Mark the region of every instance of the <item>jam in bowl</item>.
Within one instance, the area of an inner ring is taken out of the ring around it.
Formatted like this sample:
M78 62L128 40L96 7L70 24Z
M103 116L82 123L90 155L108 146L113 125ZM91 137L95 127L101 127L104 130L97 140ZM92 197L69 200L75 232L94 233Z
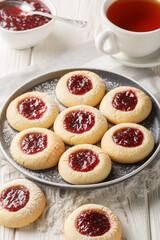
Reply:
M28 15L23 11L13 6L10 6L6 4L2 4L2 3L8 1L6 0L4 1L0 1L0 36L3 41L7 44L11 46L12 48L21 49L32 47L36 45L41 41L44 39L52 32L53 28L53 24L54 20L43 16L37 15ZM29 4L33 10L34 11L39 11L47 13L50 13L54 15L56 14L56 11L52 3L42 0L25 0L26 4ZM19 1L24 1L22 0L16 0Z
M41 26L49 22L52 19L43 16L37 15L27 15L26 12L20 9L15 6L11 6L6 4L1 4L3 3L7 3L7 1L3 1L5 2L0 3L0 26L6 29L16 31L20 31L27 30ZM24 3L28 4L31 8L34 11L38 11L47 13L51 13L49 9L42 1L38 0L26 0ZM18 2L23 2L23 1L22 0L18 0Z

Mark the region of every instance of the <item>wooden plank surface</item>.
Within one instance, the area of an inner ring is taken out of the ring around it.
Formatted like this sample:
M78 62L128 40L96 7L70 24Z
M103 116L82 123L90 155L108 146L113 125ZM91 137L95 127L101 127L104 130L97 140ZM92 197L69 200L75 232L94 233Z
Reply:
M1 61L0 68L1 76L13 72L23 69L27 66L33 65L38 63L40 64L59 53L78 45L86 41L94 38L94 33L97 25L100 21L100 7L103 0L52 0L57 10L57 14L64 17L84 19L90 21L86 29L79 29L62 23L56 22L55 23L52 34L37 46L36 47L20 51L11 49L0 41L0 57ZM129 203L116 210L115 211L120 218L123 226L123 240L159 240L160 238L159 230L160 222L160 187L148 194L145 194L143 198L134 195L126 201ZM13 229L7 229L0 225L0 240L43 240L47 239L58 240L64 240L64 236L53 236L52 229L50 229L46 232L39 232L31 226L19 230ZM0 184L6 182L10 179L11 175L16 177L16 175L4 172L0 177ZM156 67L152 69L160 76L160 67Z
M149 193L149 201L150 215L151 231L152 240L159 240L160 238L160 232L159 228L160 224L160 184L157 188Z

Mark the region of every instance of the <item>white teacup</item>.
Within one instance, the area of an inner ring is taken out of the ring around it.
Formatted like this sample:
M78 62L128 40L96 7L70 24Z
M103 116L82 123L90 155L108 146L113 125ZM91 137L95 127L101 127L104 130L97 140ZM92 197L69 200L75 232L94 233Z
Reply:
M102 6L101 11L101 22L103 29L103 31L98 34L95 38L95 43L97 48L101 53L106 54L113 55L118 53L121 52L125 54L130 57L143 57L153 53L160 48L160 29L154 30L155 31L141 32L135 32L126 30L119 27L115 25L107 18L106 13L109 7L112 3L116 1L117 0L105 0Z

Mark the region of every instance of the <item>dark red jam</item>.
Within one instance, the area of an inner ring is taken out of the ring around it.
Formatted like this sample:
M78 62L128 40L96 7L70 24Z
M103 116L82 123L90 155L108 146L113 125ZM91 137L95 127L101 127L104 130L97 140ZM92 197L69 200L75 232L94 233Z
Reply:
M26 154L35 154L44 150L47 146L47 136L46 134L36 133L30 133L23 137L22 141L21 142L21 147L22 151Z
M118 109L116 110L126 111L130 111L134 109L135 108L138 101L136 94L131 90L126 90L128 91L123 91L115 94L112 104L114 108Z
M93 114L87 111L83 110L76 110L78 111L73 111L66 115L64 119L64 128L68 131L74 133L80 134L90 130L94 125L95 123L95 118Z
M76 227L79 233L91 237L100 236L108 232L111 226L110 222L107 216L104 212L100 211L92 210L87 210L85 211L84 211L77 217L76 222Z
M98 164L100 160L99 159L97 154L96 154L91 150L79 150L75 152L71 154L70 153L69 160L69 166L74 170L80 172L87 172L93 170Z
M127 127L129 128L123 128L114 133L113 137L112 137L114 142L119 145L123 146L124 147L136 147L142 144L144 137L143 133L138 129L137 128L133 128Z
M0 197L0 202L2 206L6 209L11 212L15 212L23 208L28 203L30 194L28 189L26 187L22 186L17 186L13 187L10 187L4 190L2 193Z
M71 77L70 77L67 83L67 86L69 90L72 94L78 95L82 95L88 92L93 88L91 80L86 77L82 75L75 75Z
M0 4L0 26L6 29L14 31L19 31L31 29L41 26L49 22L52 19L43 16L37 15L29 15L27 16L25 12L13 6L9 6ZM44 3L39 0L30 0L22 1L24 0L19 0L17 1L25 2L30 5L34 12L35 11L39 11L47 13L51 13L49 9Z
M43 115L45 111L46 113L47 107L43 101L41 99L33 97L29 97L31 98L27 98L21 101L18 105L18 110L21 115L22 113L22 115L30 120L33 120L41 118Z

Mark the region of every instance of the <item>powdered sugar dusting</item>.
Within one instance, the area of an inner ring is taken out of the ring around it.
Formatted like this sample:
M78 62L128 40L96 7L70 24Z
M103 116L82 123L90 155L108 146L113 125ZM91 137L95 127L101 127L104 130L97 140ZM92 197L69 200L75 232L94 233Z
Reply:
M2 127L4 140L7 147L8 148L9 148L12 140L17 134L18 132L13 129L8 123L6 119L5 119L3 123L3 126Z
M106 79L104 79L106 87L107 92L117 87L120 87L122 85L118 82L110 81L108 81L107 77Z

